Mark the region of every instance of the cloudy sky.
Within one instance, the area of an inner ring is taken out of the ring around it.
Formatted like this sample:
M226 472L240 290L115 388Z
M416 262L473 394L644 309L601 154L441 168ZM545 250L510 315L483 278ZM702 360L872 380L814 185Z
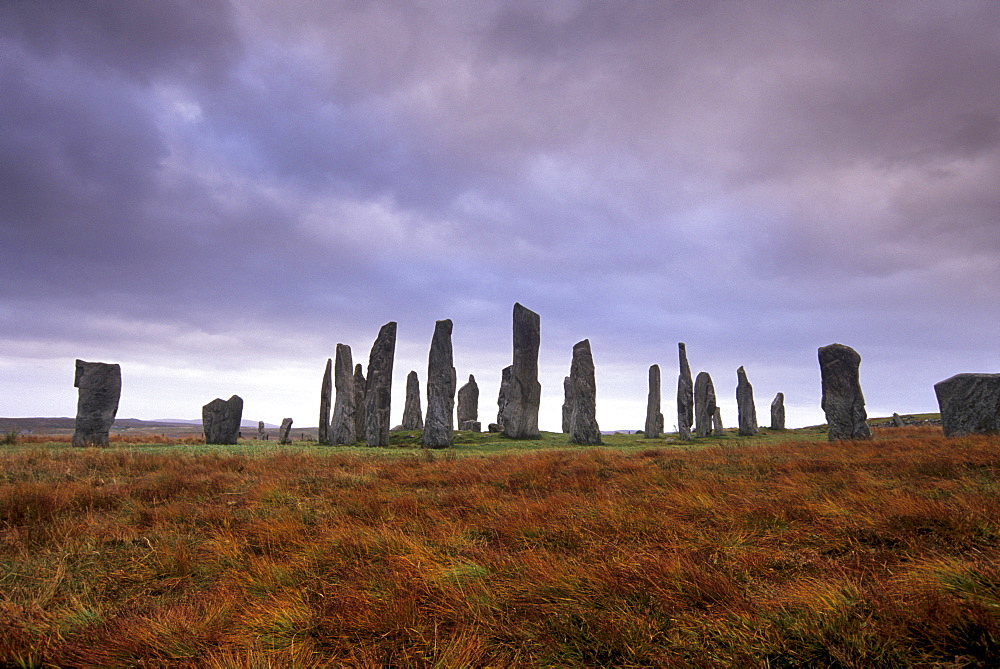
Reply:
M119 417L194 419L212 397L243 396L244 418L316 426L322 369L340 341L363 363L382 323L398 321L392 423L400 422L406 373L415 368L423 382L435 319L451 318L458 377L477 376L482 422L493 421L500 371L511 359L511 309L518 301L541 315L541 429L558 430L562 388L575 341L590 338L597 368L598 418L604 430L642 427L648 365L661 365L667 429L676 423L677 342L686 341L692 369L712 373L726 424L735 425L736 367L746 366L763 425L774 393L785 392L790 426L822 423L817 347L838 341L859 350L869 415L938 410L932 384L958 372L1000 372L1000 4L992 0L813 2L592 1L288 2L7 0L0 13L0 416L73 416L73 359L121 363L124 383Z

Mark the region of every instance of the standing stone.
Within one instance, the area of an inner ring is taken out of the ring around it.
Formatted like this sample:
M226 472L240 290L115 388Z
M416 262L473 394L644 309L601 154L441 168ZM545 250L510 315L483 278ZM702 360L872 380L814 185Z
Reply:
M664 422L664 417L660 410L661 396L661 388L660 369L658 365L650 365L648 379L648 387L647 410L644 431L645 438L659 438L663 432Z
M284 418L279 429L279 443L285 445L290 444L291 442L289 435L293 420L292 418Z
M960 436L975 433L1000 433L1000 374L962 373L935 384L934 388L939 404L943 429L945 436Z
M357 363L354 372L355 422L355 442L364 438L366 417L365 404L366 380L361 363Z
M778 392L772 402L770 410L771 414L771 421L770 428L776 430L785 430L785 416L784 397L783 393Z
M469 381L458 390L457 411L457 418L460 429L467 429L462 427L465 423L478 421L478 411L479 389L473 374L469 374Z
M709 437L712 432L712 427L716 406L716 397L713 384L710 375L706 372L700 372L695 380L694 389L694 406L696 437Z
M712 434L715 436L724 436L724 428L721 416L721 410L717 405L713 414L712 423L713 421L713 429Z
M203 406L203 427L205 435L206 444L236 444L239 432L242 417L243 399L234 394L228 401L217 398Z
M357 395L355 385L356 379L352 369L354 365L350 346L338 343L336 349L336 361L334 367L334 383L336 391L333 416L330 428L329 437L331 443L339 445L348 445L353 444L358 440L357 425Z
M258 421L257 440L261 441L266 440L266 436L265 425L263 421Z
M572 380L570 376L566 376L563 383L564 389L564 402L562 406L562 411L561 422L562 432L569 434L571 430L571 423L573 403L572 398Z
M904 427L905 423L898 413L894 412L892 416L892 421L893 427Z
M77 359L75 363L74 387L79 388L75 430L72 441L73 446L108 446L110 429L115 419L119 404L121 389L121 376L120 365L96 362L87 362Z
M738 422L739 436L752 436L757 434L759 430L756 415L752 386L749 382L743 366L740 366L737 371L738 379L736 394L738 413Z
M453 352L451 339L453 324L450 318L436 322L428 359L427 388L427 409L421 445L426 448L445 448L452 445L454 437L453 424L456 378L453 363Z
M497 421L498 431L503 432L503 416L509 401L510 391L511 377L513 366L507 366L502 371L501 382L498 397L498 414Z
M686 347L684 343L678 343L680 368L678 380L677 403L679 439L687 441L692 439L691 428L694 423L694 385L686 354Z
M391 386L397 326L396 322L389 322L382 327L371 349L368 367L368 375L365 394L365 441L368 446L388 446L390 433Z
M872 433L866 421L867 417L864 398L859 380L860 355L853 349L847 346L835 343L818 349L819 362L821 369L822 391L822 400L821 405L826 415L828 426L828 437L830 441L852 439L872 439Z
M423 428L423 420L420 399L420 387L417 372L411 370L407 377L406 393L402 423L403 430L418 430Z
M510 385L509 398L503 418L503 428L505 436L516 439L539 439L538 417L541 391L541 386L538 380L538 354L540 343L540 318L536 313L515 302L513 310L513 360Z
M596 418L596 392L595 369L589 340L586 339L574 345L570 376L571 380L573 408L571 418L569 442L575 444L594 445L602 443L601 433Z
M326 365L321 387L320 409L318 433L318 441L321 445L330 443L330 419L332 392L332 360L328 359Z

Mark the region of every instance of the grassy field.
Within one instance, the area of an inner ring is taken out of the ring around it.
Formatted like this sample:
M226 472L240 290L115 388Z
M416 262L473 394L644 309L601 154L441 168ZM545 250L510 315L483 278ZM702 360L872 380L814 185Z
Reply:
M708 439L691 444L612 434L605 448L568 447L562 434L527 443L462 432L453 450L424 452L413 434L397 434L387 449L322 447L312 443L247 442L227 447L171 443L114 443L109 449L75 449L62 442L23 440L0 448L0 666L330 667L335 666L996 666L1000 640L1000 436L944 439L939 426L877 429L875 441L828 443L821 428Z

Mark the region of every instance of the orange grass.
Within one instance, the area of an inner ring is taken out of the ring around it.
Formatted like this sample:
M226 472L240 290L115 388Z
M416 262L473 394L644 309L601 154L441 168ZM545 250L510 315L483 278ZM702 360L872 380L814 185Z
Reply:
M938 427L878 431L874 442L733 442L696 451L658 447L627 454L610 449L567 449L460 458L389 457L285 452L265 456L32 447L0 450L0 664L11 666L158 666L213 667L322 666L995 666L1000 646L1000 437L943 438Z

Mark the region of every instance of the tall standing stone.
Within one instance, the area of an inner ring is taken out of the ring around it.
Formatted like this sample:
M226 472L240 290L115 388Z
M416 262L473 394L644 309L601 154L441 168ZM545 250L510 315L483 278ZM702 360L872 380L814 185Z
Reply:
M738 413L738 427L740 436L752 436L757 434L759 430L756 415L752 386L749 382L743 366L740 366L737 371L738 379L736 394Z
M511 377L513 366L509 365L502 370L501 378L501 382L498 395L498 408L497 425L500 431L503 432L503 418L510 396Z
M354 373L355 421L355 441L364 439L366 421L365 400L365 395L367 382L364 374L362 364L356 363Z
M975 433L1000 433L1000 374L960 373L936 384L934 387L939 405L943 429L945 436L960 436Z
M203 406L202 415L206 444L236 444L241 424L243 405L243 399L234 394L229 400L215 399Z
M562 406L561 421L562 432L569 434L571 431L571 422L573 405L572 394L572 380L570 376L566 376L563 383L564 391L564 402Z
M710 375L706 372L700 372L696 378L694 386L694 408L696 437L709 437L712 432L712 424L716 407L716 397L713 384Z
M77 359L75 363L74 386L79 389L75 429L72 441L73 446L108 446L110 429L115 419L119 404L121 389L121 374L120 365L96 362L88 362Z
M349 345L338 343L336 349L336 361L334 367L334 383L336 391L333 417L330 428L329 439L333 444L344 445L354 444L358 440L357 425L357 396L352 351Z
M686 345L678 342L680 370L678 380L677 403L679 439L687 441L692 440L691 429L694 422L694 385L691 371L686 354Z
M284 418L279 429L279 443L284 445L291 444L290 433L291 427L293 422L293 418Z
M418 430L423 428L423 421L420 398L420 386L417 372L411 370L407 377L406 392L402 424L403 429L408 430Z
M785 418L784 395L780 391L775 397L771 404L770 410L771 416L771 421L770 428L776 430L785 430Z
M571 420L569 443L593 445L602 443L601 433L596 418L596 390L595 369L589 340L586 339L574 345L570 376L572 385L572 396L573 408Z
M470 374L468 382L458 390L457 401L457 419L460 427L466 423L478 421L478 411L479 389L476 381L474 375Z
M852 439L872 439L872 433L866 421L867 417L864 398L859 379L860 356L853 348L837 343L818 348L818 357L821 370L822 390L822 407L826 415L828 426L828 437L830 441Z
M436 322L428 359L427 388L427 409L422 438L422 446L429 448L445 448L451 446L454 438L453 421L456 379L453 363L453 352L451 339L453 324L450 318Z
M257 440L261 441L266 440L265 422L261 421L258 421Z
M513 359L509 399L503 419L503 428L505 436L516 439L532 439L539 438L538 417L541 392L541 386L538 380L538 354L540 343L540 318L536 313L515 302L513 310Z
M646 438L657 438L661 436L664 426L664 417L660 410L661 400L661 384L660 369L658 365L654 364L649 367L647 408L644 432Z
M331 442L330 431L330 418L331 412L333 383L332 378L332 360L328 359L326 365L321 387L320 410L318 432L318 442L321 444L327 444Z
M388 446L390 433L391 386L397 326L396 322L390 322L382 326L371 350L368 367L368 375L365 394L365 441L368 446Z
M713 427L712 434L715 436L724 436L724 426L722 420L720 407L716 406L712 419Z

